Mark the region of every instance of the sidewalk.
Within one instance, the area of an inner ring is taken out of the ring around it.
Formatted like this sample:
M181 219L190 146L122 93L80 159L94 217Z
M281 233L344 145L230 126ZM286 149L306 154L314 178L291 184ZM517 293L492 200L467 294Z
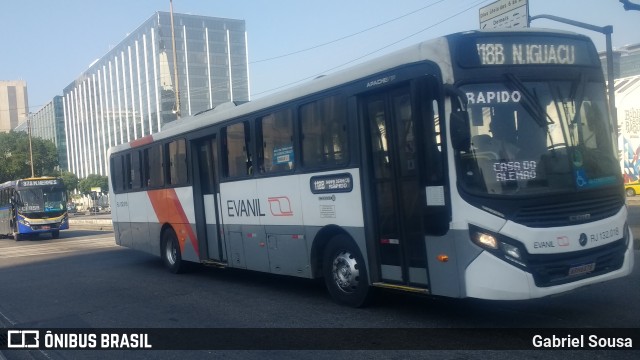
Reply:
M69 225L71 229L96 230L113 231L113 226L111 217L111 213L98 213L94 214L74 213L69 213Z

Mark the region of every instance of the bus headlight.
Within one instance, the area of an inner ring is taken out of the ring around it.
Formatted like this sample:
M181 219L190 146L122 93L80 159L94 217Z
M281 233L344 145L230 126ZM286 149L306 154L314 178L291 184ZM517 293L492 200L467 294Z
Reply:
M526 251L523 247L518 245L518 241L503 235L486 230L474 225L469 225L470 237L475 244L488 251L494 255L519 267L523 268L527 268L526 260L527 256Z
M521 256L519 248L510 244L504 242L500 242L501 246L505 254L513 258L517 259L521 259Z
M481 232L475 232L475 233L472 237L472 239L476 244L480 246L491 250L495 250L498 249L498 241L493 235Z

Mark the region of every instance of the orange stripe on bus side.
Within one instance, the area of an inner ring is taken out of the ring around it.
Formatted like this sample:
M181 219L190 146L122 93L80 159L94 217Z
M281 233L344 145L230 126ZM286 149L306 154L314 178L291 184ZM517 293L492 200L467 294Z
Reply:
M147 191L150 200L156 215L160 224L168 223L172 226L177 235L181 251L184 251L184 245L188 238L191 243L193 248L199 257L199 252L198 241L191 227L185 212L174 189L160 189Z
M130 144L131 148L134 148L149 144L153 142L153 138L152 135L148 135L141 138L131 141Z

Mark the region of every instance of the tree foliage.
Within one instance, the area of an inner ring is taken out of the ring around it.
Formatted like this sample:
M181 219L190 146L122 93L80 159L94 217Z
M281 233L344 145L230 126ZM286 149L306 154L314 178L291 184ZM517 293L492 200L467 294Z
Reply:
M109 189L108 177L95 174L90 174L85 178L79 181L77 188L82 194L91 194L91 188L96 187L100 187L103 193L107 193Z
M8 133L0 133L0 183L7 181L31 177L31 171L29 145L29 138L26 132L18 132L12 131ZM32 143L34 170L34 176L57 176L56 168L58 165L57 150L53 141L32 137Z
M61 179L62 178L66 188L67 194L68 196L70 194L78 188L79 179L78 178L75 174L67 171L64 171L59 175Z

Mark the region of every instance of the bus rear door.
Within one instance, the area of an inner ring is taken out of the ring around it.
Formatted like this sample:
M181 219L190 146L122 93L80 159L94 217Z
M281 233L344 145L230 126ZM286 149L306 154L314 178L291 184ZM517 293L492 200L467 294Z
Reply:
M207 249L207 252L201 251L200 255L201 260L211 260L223 263L227 263L226 249L224 249L223 233L221 230L222 223L220 214L219 199L219 184L216 164L218 159L217 144L217 140L216 135L195 141L194 171L194 192L196 220L198 235L200 249Z

